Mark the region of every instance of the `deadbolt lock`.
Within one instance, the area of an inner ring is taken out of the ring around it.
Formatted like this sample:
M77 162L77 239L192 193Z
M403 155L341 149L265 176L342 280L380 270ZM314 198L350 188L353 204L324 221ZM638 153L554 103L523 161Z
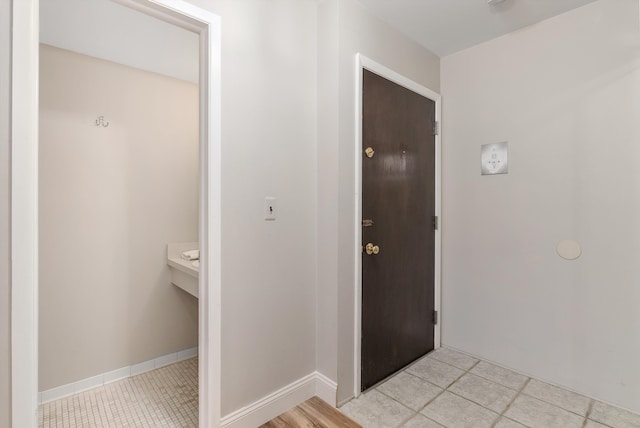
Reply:
M378 254L380 250L378 246L371 243L367 243L365 247L365 252L369 255L376 255Z
M371 147L367 147L365 150L365 154L368 158L372 158L373 157L375 152L373 148Z

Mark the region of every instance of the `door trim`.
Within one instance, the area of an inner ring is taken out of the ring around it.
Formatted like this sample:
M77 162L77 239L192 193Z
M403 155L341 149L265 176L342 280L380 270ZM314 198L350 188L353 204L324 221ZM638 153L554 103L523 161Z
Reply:
M12 4L11 162L11 415L13 427L35 428L37 424L38 394L38 122L39 0L14 0ZM200 79L199 92L200 106L199 131L200 159L199 234L201 249L201 262L199 286L199 422L199 427L220 427L221 327L221 75L221 24L219 16L181 0L115 0L123 5L183 27L200 35Z
M361 252L362 238L362 118L363 111L362 102L363 68L371 71L435 102L435 115L441 130L441 96L437 93L402 75L358 53L356 57L355 78L356 83L355 104L355 143L354 147L355 171L355 216L354 220L355 240L355 279L354 362L354 396L358 397L361 392L361 339L362 317L362 256ZM442 228L441 209L441 138L440 133L435 138L435 214L440 219L438 228L435 232L434 271L434 308L441 315L441 232ZM440 321L434 327L434 349L440 347L440 330L441 325ZM429 218L428 224L432 223Z

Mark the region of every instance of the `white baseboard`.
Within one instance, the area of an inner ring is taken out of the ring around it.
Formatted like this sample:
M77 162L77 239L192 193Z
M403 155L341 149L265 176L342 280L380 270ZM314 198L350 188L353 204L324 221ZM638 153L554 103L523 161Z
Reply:
M324 401L334 407L336 407L337 401L337 384L333 381L321 373L316 372L316 395Z
M146 372L199 355L198 354L198 348L194 347L166 355L150 360L129 366L124 367L105 373L47 390L43 391L38 394L39 404L43 404L84 391L101 386Z
M221 423L222 428L254 428L263 424L312 397L316 395L331 405L335 407L337 387L335 383L320 373L314 372L261 399L222 418Z
M337 407L340 408L347 403L355 398L354 395L352 395L345 399L344 399L338 403Z

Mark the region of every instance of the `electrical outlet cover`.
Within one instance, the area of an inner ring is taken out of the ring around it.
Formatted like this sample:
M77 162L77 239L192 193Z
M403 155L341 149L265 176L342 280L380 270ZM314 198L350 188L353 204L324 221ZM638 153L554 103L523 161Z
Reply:
M481 175L508 174L508 142L500 142L502 143L486 144L481 146Z

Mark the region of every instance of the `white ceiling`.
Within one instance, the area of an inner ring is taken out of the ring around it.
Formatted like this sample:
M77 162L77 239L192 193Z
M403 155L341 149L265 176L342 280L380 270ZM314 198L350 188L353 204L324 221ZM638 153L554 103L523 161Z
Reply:
M40 0L41 34L40 40L45 43L84 54L194 82L198 82L198 35L130 9L109 0ZM489 6L486 0L357 0L376 15L438 55L443 56L491 39L591 2L596 0L506 0L497 6Z
M359 0L359 2L377 16L436 54L442 57L533 24L595 1L596 0L506 0L502 3L494 6L488 5L487 0Z
M83 54L197 83L199 74L199 35L108 0L40 0L40 42Z

